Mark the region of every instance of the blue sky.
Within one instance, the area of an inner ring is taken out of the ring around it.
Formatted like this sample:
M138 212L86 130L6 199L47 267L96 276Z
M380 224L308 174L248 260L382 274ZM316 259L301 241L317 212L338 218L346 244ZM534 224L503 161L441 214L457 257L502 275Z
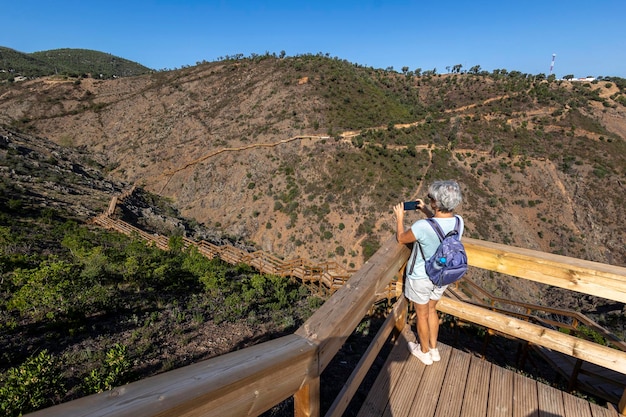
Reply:
M556 54L553 73L559 78L572 73L575 77L596 76L617 76L626 78L626 0L584 1L536 0L518 1L388 1L378 0L340 1L297 1L246 1L138 0L80 1L20 0L2 6L0 45L26 53L61 48L77 48L97 50L131 60L154 69L174 69L226 56L286 52L287 56L319 52L365 66L380 68L436 70L444 74L448 68L461 63L465 70L479 64L482 70L504 69L533 74L549 74L552 56Z

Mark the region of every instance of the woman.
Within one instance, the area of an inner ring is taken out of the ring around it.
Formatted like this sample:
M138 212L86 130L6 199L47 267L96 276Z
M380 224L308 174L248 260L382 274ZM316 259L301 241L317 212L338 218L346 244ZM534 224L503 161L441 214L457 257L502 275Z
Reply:
M405 230L404 225L404 210L403 203L398 203L393 209L397 223L397 239L399 243L407 244L414 243L409 263L413 268L407 267L405 289L405 296L413 303L417 317L417 331L419 343L409 342L408 346L411 353L427 365L441 359L437 346L437 342L439 327L439 317L435 306L448 286L438 287L433 284L426 273L424 258L429 259L435 252L440 242L436 233L428 222L424 219L416 221L411 227ZM418 204L418 210L422 211L426 216L434 218L438 223L445 234L455 229L456 217L460 222L459 236L463 233L464 223L462 217L454 214L454 210L462 201L462 195L458 182L451 180L445 181L436 181L429 186L428 195L430 208L420 199L416 200ZM419 251L420 244L423 251L424 259Z

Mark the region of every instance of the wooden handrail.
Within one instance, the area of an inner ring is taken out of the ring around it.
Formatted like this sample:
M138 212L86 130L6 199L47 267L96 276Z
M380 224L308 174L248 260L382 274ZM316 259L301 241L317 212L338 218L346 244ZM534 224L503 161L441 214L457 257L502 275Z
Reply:
M372 342L361 358L326 414L327 417L338 417L342 416L347 407L380 351L383 347L385 342L393 331L400 333L405 326L407 320L408 302L406 298L400 296L400 300L396 302L387 318L376 334Z
M462 319L497 331L571 356L621 373L626 374L626 352L617 350L572 336L535 324L464 302L443 297L437 305L438 310L453 315Z
M320 350L319 365L319 375L323 371L366 314L376 299L376 294L387 287L388 282L395 276L408 257L409 251L405 245L398 245L393 236L363 266L360 270L355 273L345 285L335 292L295 333L318 345Z
M484 269L559 287L569 290L626 303L626 268L537 251L463 237L463 241L466 248L469 264Z
M258 415L297 392L312 377L317 374L316 347L298 335L290 335L204 361L183 367L116 388L110 391L81 398L67 403L41 410L29 415L52 417L78 417L109 416L114 417L171 416L251 416Z
M537 320L555 327L563 328L574 331L578 329L578 324L582 323L604 337L606 341L616 348L626 352L626 342L620 339L599 324L579 312L538 305L495 297L486 291L469 279L463 279L459 285L465 290L474 295L476 299L480 299L476 292L489 299L489 304L492 309L500 310L506 314L518 315L524 315L529 319L533 317ZM573 324L569 324L552 320L532 316L531 311L556 314L561 316L570 318ZM494 307L495 303L502 305L516 306L525 309L526 313L518 313L502 308Z

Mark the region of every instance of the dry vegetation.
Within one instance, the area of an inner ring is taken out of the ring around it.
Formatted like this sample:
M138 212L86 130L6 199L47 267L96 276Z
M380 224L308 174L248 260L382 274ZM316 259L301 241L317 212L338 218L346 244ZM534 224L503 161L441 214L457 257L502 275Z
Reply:
M390 231L390 207L399 200L422 195L430 179L456 177L465 185L466 201L460 212L467 217L468 232L473 237L609 263L625 265L624 225L613 220L624 217L625 116L624 93L611 81L588 84L547 80L519 73L420 75L374 70L319 56L279 59L271 57L219 61L170 72L106 81L89 79L39 79L1 88L2 122L50 139L63 146L80 148L104 155L112 178L139 185L173 200L184 215L285 258L301 256L315 261L336 260L347 268L358 268Z

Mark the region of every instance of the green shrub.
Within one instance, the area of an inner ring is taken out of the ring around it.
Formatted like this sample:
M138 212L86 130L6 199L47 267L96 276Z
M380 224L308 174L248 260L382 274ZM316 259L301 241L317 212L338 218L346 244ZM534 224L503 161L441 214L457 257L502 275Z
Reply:
M89 394L102 392L106 390L110 390L116 386L122 385L123 383L128 382L128 378L132 364L129 358L127 347L118 343L107 351L103 365L99 368L91 371L84 381L84 389Z
M59 399L64 390L62 382L62 375L58 366L54 359L47 351L43 350L36 356L31 357L19 367L9 369L0 379L0 409L6 417L17 416L49 406Z
M366 260L370 258L380 247L380 244L376 238L372 236L368 236L367 238L362 241L361 245L363 249L363 258Z
M7 304L7 308L18 310L21 315L38 319L48 318L53 319L58 315L65 315L78 312L85 313L86 309L95 308L107 300L107 292L105 288L81 276L77 267L73 264L62 261L53 261L51 262L44 262L37 268L26 270L15 270L13 276L13 283L17 289Z

